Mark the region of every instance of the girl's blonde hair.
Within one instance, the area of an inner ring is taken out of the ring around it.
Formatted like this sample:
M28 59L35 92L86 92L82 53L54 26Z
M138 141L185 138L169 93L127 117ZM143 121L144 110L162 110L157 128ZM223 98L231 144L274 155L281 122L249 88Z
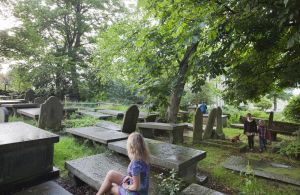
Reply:
M127 147L128 155L131 160L142 160L146 162L147 163L149 163L149 150L147 145L144 140L143 136L139 133L138 132L134 132L130 134L127 141Z

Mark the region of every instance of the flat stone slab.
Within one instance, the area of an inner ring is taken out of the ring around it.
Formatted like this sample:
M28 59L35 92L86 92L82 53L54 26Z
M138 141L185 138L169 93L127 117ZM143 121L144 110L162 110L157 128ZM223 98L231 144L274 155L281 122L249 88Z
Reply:
M18 113L25 116L36 119L38 119L40 114L40 108L25 108L23 109L17 109L17 113Z
M113 117L111 116L113 115L104 114L96 112L88 111L84 111L82 110L78 112L80 113L80 114L88 116L99 119L105 119Z
M300 186L300 168L297 168L281 164L269 162L256 160L251 160L247 159L237 156L230 156L225 162L223 166L228 169L240 172L245 172L247 166L249 161L249 164L253 170L255 176L259 176L264 178L283 182Z
M113 115L111 116L121 117L119 118L123 117L125 112L124 111L112 110L108 110L102 109L104 110L101 109L97 111L104 114Z
M223 195L223 193L216 191L212 189L208 188L207 187L196 184L192 184L190 185L181 192L181 195L208 195L206 194L213 195Z
M232 128L243 129L244 128L244 124L240 124L236 123L237 124L230 124L231 129Z
M5 104L14 104L26 102L25 101L24 99L12 99L10 100L0 100L0 105Z
M103 121L96 123L97 128L98 127L100 127L110 130L121 131L122 128L121 125L108 121Z
M97 190L99 189L101 185L104 180L106 175L109 170L113 170L118 171L126 175L129 162L128 158L127 158L120 156L104 154L97 154L99 155L95 155L82 158L70 161L66 161L65 164L66 169L68 170L75 176L86 183L93 188Z
M59 141L59 136L31 125L27 124L23 122L11 122L7 123L1 123L0 126L0 151L16 146L17 144L20 149L20 143L21 145L36 143L54 143Z
M148 145L151 155L150 163L165 168L178 170L182 168L186 168L198 162L206 157L206 152L204 151L194 149L177 145L172 144L159 141L150 139L145 139ZM127 155L127 147L126 149L127 140L112 142L108 144L108 148L118 153L122 154Z
M174 128L178 128L182 127L183 128L187 126L187 125L183 123L179 124L164 123L154 122L147 122L145 123L137 123L137 127L140 128L155 129L164 130L168 130L170 131L176 129Z
M205 139L207 140L202 140L201 143L203 143L205 145L213 146L221 148L224 148L232 150L239 152L246 152L248 145L242 142L237 143L233 143L229 140L213 139Z
M11 108L37 108L41 105L38 104L30 103L20 103L16 104L3 104L2 107Z
M82 137L104 144L109 144L107 143L112 142L127 139L128 135L124 133L116 131L109 130L101 127L81 127L79 128L72 128L66 129L66 132Z
M55 182L53 181L48 181L50 182L46 182L39 185L34 186L19 192L15 193L15 195L72 195L72 194L63 188Z

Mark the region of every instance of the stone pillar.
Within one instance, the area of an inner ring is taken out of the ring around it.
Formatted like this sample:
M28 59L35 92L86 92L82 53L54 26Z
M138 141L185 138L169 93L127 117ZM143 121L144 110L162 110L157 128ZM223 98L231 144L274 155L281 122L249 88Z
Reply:
M34 99L34 103L37 104L43 104L47 99L47 97L38 97Z
M194 117L193 126L193 143L195 144L200 143L202 139L203 129L203 113L199 110L201 109L197 109Z
M131 133L135 131L136 129L136 125L138 120L139 114L139 110L137 105L131 105L126 112L123 120L122 131L122 132L127 133Z
M219 107L217 107L217 114L216 118L217 118L216 135L215 133L217 139L225 139L225 134L223 133L223 129L222 114L222 109Z
M38 127L44 129L51 129L57 131L59 131L61 128L61 122L63 119L63 106L58 98L54 96L50 96L45 103L41 105L40 110L40 114L38 123Z
M269 115L268 123L267 128L267 138L271 141L275 141L277 136L276 133L277 132L272 132L268 130L272 130L273 126L273 124L274 112L270 112Z
M217 108L213 108L209 114L207 124L204 132L203 139L210 139L213 133L213 128L217 113Z

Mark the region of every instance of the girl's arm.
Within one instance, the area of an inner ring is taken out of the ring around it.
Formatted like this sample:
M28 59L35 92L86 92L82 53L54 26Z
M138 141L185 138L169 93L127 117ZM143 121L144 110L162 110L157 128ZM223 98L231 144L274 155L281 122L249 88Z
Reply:
M140 188L140 176L132 176L133 184L131 185L126 184L128 183L124 183L123 186L126 190L133 191L138 191Z

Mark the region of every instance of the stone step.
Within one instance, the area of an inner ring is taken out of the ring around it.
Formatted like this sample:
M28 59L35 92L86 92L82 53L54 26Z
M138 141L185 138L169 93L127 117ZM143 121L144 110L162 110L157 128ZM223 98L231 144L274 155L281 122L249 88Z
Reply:
M223 193L216 191L212 189L208 188L207 187L196 184L192 184L190 185L181 192L181 195L208 195L206 194L213 195L223 195Z
M107 119L112 117L112 115L105 114L91 111L90 111L81 110L77 112L80 113L82 115L88 116L98 119Z
M210 139L206 140L202 140L201 143L206 145L222 148L233 150L239 152L245 152L247 149L247 145L243 143L232 143L228 140L225 140Z
M66 129L66 133L67 132L74 135L98 142L106 145L110 142L122 140L127 139L128 136L129 135L121 132L109 130L101 127L96 127L92 126L90 127L70 128Z
M97 123L96 124L97 127L101 127L109 130L121 131L121 127L122 129L121 125L108 121L101 121Z
M72 195L72 194L63 188L55 182L54 181L51 181L43 183L42 184L31 187L16 193L14 194L17 195Z

